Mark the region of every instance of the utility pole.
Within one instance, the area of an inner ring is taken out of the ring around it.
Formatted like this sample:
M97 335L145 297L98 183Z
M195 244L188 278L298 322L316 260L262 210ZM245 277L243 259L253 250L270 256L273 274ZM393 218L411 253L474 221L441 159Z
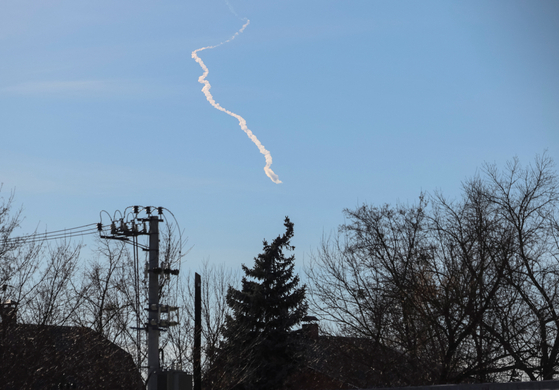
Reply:
M149 267L148 296L149 312L147 329L148 327L148 390L157 390L157 377L160 370L159 353L159 272L154 272L159 269L159 217L152 215L149 218Z
M194 348L193 352L194 358L194 390L201 390L201 334L202 330L201 307L201 278L199 274L195 272L195 318L194 341Z
M160 363L160 357L159 340L161 331L166 331L169 327L179 325L170 319L170 313L179 308L159 303L159 276L163 275L167 278L171 275L179 275L179 269L171 269L169 263L164 262L161 268L159 261L159 223L164 221L162 217L164 207L138 206L132 206L126 210L120 219L111 219L110 225L110 234L106 234L102 223L97 224L101 238L117 240L132 244L136 249L140 247L149 253L145 271L149 274L148 281L148 320L144 327L135 326L136 331L145 330L147 334L147 390L158 390L158 386L167 390L169 381L169 370L162 370ZM138 263L137 254L135 254L135 287L139 295ZM138 235L149 235L149 246L138 244L137 239ZM143 212L147 213L147 218L140 218L138 214ZM156 208L158 215L151 215ZM167 318L161 318L161 314L167 314ZM176 372L178 376L187 373ZM137 307L137 312L141 308ZM139 306L139 297L137 301Z

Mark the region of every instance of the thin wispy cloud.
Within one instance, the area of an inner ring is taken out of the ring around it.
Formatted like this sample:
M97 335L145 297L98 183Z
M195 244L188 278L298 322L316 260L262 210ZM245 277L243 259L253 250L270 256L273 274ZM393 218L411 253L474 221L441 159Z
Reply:
M62 196L80 196L84 197L99 196L106 196L117 193L133 194L135 192L146 192L145 187L137 178L145 175L158 178L160 182L158 190L188 191L203 188L209 185L215 185L214 181L208 178L192 176L187 173L178 173L163 172L159 170L148 170L117 164L83 162L78 160L53 160L37 158L27 155L16 155L8 153L0 158L0 184L4 184L7 189L16 189L17 193L32 194L43 196L55 194ZM16 165L9 163L16 157L20 157L17 161L24 161Z
M77 81L45 81L25 82L0 89L0 91L10 93L24 95L63 94L101 92L107 90L108 85L105 81L91 80L79 80Z
M81 97L85 98L90 97L133 98L146 97L150 98L180 93L177 87L161 85L155 85L151 83L143 81L119 80L51 80L49 81L34 81L24 82L0 88L0 95L8 95L38 97Z

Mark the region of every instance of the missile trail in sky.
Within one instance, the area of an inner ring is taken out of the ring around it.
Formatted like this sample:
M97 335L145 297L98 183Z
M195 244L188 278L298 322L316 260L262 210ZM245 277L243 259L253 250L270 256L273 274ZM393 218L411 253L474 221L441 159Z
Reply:
M282 183L270 167L272 163L272 157L270 153L247 126L246 121L243 117L224 108L215 101L210 91L211 85L206 79L209 72L207 67L197 53L204 50L215 48L231 41L237 37L249 24L250 22L247 18L246 22L239 31L234 34L231 38L216 45L200 48L193 51L191 55L194 60L200 65L204 72L198 79L198 82L204 85L202 91L210 104L215 108L237 119L241 128L258 148L261 154L265 156L266 163L264 170L267 176L276 184Z

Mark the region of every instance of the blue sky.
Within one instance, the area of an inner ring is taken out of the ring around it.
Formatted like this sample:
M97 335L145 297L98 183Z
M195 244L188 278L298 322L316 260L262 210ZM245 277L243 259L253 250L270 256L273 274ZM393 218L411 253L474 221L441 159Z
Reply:
M36 228L55 230L98 222L101 209L113 212L134 204L164 206L176 215L192 247L185 264L197 270L202 260L238 267L260 253L262 239L272 239L283 231L283 219L287 214L295 224L296 255L299 262L343 221L342 210L364 203L414 202L421 191L441 190L451 197L459 194L461 182L475 173L484 162L504 163L516 155L526 164L545 150L559 164L559 2L551 0L413 1L385 0L291 1L229 0L237 17L223 0L185 1L101 0L89 1L0 1L0 181L5 195L15 188L16 204L24 206L22 233ZM247 17L251 24L232 42L198 53L208 68L212 95L221 106L246 118L247 124L273 157L272 168L283 183L275 184L264 174L264 157L240 128L237 120L213 108L204 97L198 79L203 70L191 57L192 50L226 41L242 27Z

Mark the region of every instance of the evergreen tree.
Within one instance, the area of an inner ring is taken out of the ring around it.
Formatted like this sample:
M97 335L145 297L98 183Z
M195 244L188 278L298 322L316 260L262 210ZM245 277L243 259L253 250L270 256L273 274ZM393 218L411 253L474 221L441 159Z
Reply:
M236 389L251 390L265 389L269 390L278 389L294 369L298 361L297 346L291 329L299 323L306 314L307 308L305 297L306 286L298 287L299 277L294 274L294 254L288 257L284 256L284 250L294 250L289 241L293 236L293 224L286 216L284 225L286 229L285 234L279 236L270 244L264 239L264 251L255 258L254 268L243 267L245 275L242 280L242 289L239 291L230 286L227 295L227 302L232 310L232 315L228 316L224 333L226 358L225 369L230 386Z

